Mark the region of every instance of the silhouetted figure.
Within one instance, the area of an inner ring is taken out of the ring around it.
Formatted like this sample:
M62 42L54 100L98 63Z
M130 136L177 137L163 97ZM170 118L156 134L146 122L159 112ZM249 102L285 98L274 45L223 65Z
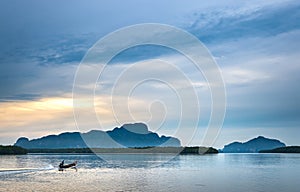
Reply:
M64 160L59 164L59 168L63 168L64 164Z
M77 161L73 162L74 163L64 165L64 159L59 165L59 171L64 171L64 169L70 168L74 168L77 172L76 164L77 166Z

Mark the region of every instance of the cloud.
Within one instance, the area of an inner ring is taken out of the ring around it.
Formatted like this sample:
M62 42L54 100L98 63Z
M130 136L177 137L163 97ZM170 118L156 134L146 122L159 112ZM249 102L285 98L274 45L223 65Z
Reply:
M299 11L298 10L300 5L295 1L286 1L288 2L283 2L265 5L260 3L256 4L254 3L247 6L236 7L224 9L223 7L216 10L214 9L208 9L208 11L204 11L194 12L189 26L185 26L186 29L199 37L203 41L207 43L214 43L256 36L257 37L267 37L276 35L297 29L299 29L300 25L298 21L300 17Z
M237 67L233 67L231 68L230 67L223 69L222 72L223 75L227 86L236 85L246 85L251 84L258 83L258 81L263 81L269 78L268 74L258 71L253 71L249 70L241 69Z
M68 93L72 92L73 79L77 66L78 65L63 65L45 66L41 66L37 63L33 61L31 62L23 60L25 61L22 63L7 63L3 65L0 65L0 80L0 87L2 91L0 93L0 101L13 100L34 100L40 98L52 96L59 96Z

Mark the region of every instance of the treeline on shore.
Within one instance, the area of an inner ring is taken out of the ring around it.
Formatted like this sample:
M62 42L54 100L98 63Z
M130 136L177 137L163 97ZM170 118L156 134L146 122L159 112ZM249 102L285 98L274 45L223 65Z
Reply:
M74 153L79 154L102 153L150 153L148 154L155 153L164 153L179 154L183 155L188 154L216 154L219 152L215 148L209 147L148 147L126 148L77 148L55 149L25 149L21 147L15 146L4 146L0 145L0 155L20 155L30 153ZM282 147L270 150L264 150L258 152L260 153L300 153L300 146L290 146L286 147Z
M14 155L32 153L74 153L79 154L102 153L155 153L163 153L168 154L166 153L179 154L215 154L219 151L211 147L147 147L125 148L76 148L54 149L25 149L21 147L15 146L4 146L0 145L0 155Z
M274 149L268 150L261 150L260 153L300 153L300 146L289 146L285 147L282 147Z
M137 148L78 148L56 149L28 149L29 154L30 153L80 153L84 154L93 153L166 153L187 154L214 154L219 152L215 149L210 147L156 147L139 147Z
M0 145L0 155L10 155L27 154L28 151L26 149L16 146L6 146Z

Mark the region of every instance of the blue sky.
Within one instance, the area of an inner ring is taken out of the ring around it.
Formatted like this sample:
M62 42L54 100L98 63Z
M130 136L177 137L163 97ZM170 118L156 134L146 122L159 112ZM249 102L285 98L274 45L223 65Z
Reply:
M278 138L290 145L300 145L298 137L300 132L300 90L298 84L300 80L300 55L299 51L300 37L300 3L296 1L275 1L269 2L253 1L249 2L239 1L211 1L207 2L193 1L125 1L62 1L7 1L0 2L0 121L0 143L11 144L20 136L34 138L49 134L55 134L65 131L76 131L71 105L73 80L78 65L87 51L99 38L122 27L142 23L160 23L172 25L184 29L196 36L208 48L220 67L226 85L227 103L227 110L223 128L213 146L220 147L233 140L243 141L258 135ZM169 50L149 46L130 49L119 55L111 63L109 75L121 70L122 66L155 58L166 58L184 68L187 61ZM201 96L199 101L203 109L203 121L191 144L200 144L208 118L209 110L206 104L209 99L208 90L202 89L198 92ZM137 91L139 97L153 101L158 96L146 87ZM177 120L171 118L158 133L171 135ZM143 121L147 118L140 108L134 108L138 121ZM185 72L191 79L202 81L203 77L194 76L192 68L187 68ZM107 129L120 125L108 120L106 124ZM98 89L98 95L105 97L104 90ZM113 81L112 77L107 75L105 82ZM170 93L166 90L162 99L167 98ZM150 123L150 128L154 130L156 125ZM157 105L157 111L161 111L161 106ZM141 107L145 101L139 100ZM145 65L144 71L150 66Z

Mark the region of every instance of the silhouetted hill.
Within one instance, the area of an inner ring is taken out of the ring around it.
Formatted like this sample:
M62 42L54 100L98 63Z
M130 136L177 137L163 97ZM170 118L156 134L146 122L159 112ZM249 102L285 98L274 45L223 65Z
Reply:
M119 128L115 128L111 131L107 131L93 130L86 133L82 133L76 132L70 133L68 132L57 135L49 135L41 138L30 140L24 137L19 138L15 144L15 146L19 146L28 149L57 149L80 148L85 148L89 147L94 148L113 148L136 147L152 147L156 146L167 147L178 147L181 145L179 139L172 137L160 136L156 133L149 131L146 125L142 123L136 123L134 124L125 124Z
M222 150L222 152L227 153L256 153L262 150L267 150L274 149L280 147L285 147L286 145L278 140L266 138L262 136L259 136L259 137L252 139L244 143L238 142L234 142L224 146L224 147Z
M300 153L300 146L289 146L285 147L282 147L269 150L262 150L258 152L262 153Z

